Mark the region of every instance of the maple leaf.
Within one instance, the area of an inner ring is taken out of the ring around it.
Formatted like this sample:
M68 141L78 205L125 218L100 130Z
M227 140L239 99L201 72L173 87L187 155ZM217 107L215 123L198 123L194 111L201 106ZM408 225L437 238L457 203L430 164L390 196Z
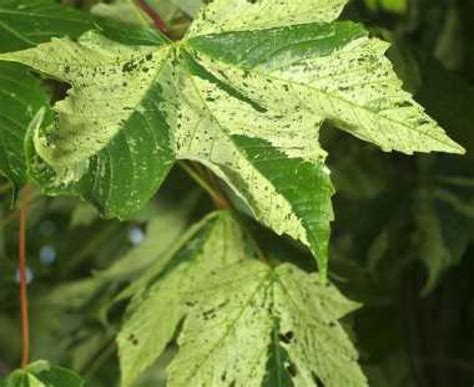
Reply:
M182 42L170 42L157 33L144 28L128 34L109 34L107 38L95 32L85 33L77 42L68 38L56 39L32 49L0 55L0 59L24 63L43 73L72 85L68 97L54 105L55 122L47 122L34 134L29 154L31 166L46 192L78 194L95 204L108 216L126 217L141 207L153 195L177 160L191 160L204 164L223 180L248 207L256 218L279 234L285 233L309 246L316 257L323 277L326 272L330 222L333 218L331 203L332 185L324 162L326 154L318 142L320 125L326 120L360 138L378 145L384 150L397 150L405 153L437 151L463 152L404 90L384 52L389 44L369 36L362 26L349 22L334 22L346 1L304 0L268 1L216 0L203 9Z
M210 215L193 227L169 253L161 256L142 278L130 285L133 293L118 340L123 386L131 386L139 374L154 362L173 338L180 323L184 318L184 327L179 339L180 349L170 366L168 385L181 386L192 384L196 386L260 386L264 382L287 379L297 385L313 385L316 377L328 386L366 386L366 381L357 363L357 354L347 335L337 320L360 306L346 299L331 285L322 283L317 274L307 274L291 264L282 264L274 268L258 261L254 243L229 212L218 212ZM151 240L158 235L148 235Z

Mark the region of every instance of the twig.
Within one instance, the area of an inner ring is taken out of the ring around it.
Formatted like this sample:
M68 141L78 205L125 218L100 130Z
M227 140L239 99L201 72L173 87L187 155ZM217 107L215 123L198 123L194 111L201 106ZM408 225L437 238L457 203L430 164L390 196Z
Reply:
M167 27L160 15L156 12L154 8L147 3L146 0L135 0L135 4L144 12L149 16L156 28L160 30L162 33L166 34L167 32Z
M18 249L19 280L20 290L21 323L22 353L21 367L24 368L29 362L30 349L29 326L28 298L27 289L26 260L26 234L27 212L28 201L30 196L30 188L27 184L22 191L22 202L20 203L19 220Z

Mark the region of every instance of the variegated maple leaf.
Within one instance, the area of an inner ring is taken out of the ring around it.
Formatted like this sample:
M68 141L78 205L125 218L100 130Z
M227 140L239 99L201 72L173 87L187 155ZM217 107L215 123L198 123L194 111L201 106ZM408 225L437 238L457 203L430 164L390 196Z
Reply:
M68 97L54 105L55 117L32 134L33 145L30 149L30 166L46 192L78 194L92 202L108 216L126 217L140 208L153 195L177 160L191 160L204 164L223 180L247 206L256 218L279 234L285 233L309 246L319 262L320 270L325 274L332 208L330 199L333 192L328 170L324 163L326 155L318 140L320 127L326 121L387 151L396 150L406 153L436 151L463 152L404 90L385 54L389 44L369 36L362 26L349 22L335 22L347 0L215 0L203 9L182 41L170 42L157 32L147 29L105 37L95 32L88 32L76 41L65 37L22 51L0 55L0 59L23 63L48 76L72 84Z

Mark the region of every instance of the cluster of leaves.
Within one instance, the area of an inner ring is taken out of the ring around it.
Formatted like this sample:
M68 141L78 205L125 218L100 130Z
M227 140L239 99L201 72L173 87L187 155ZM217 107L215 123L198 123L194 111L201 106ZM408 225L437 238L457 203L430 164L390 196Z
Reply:
M136 379L162 355L169 364L166 378L168 386L230 386L291 385L364 386L368 383L357 360L357 352L341 319L361 305L348 300L327 280L331 222L333 218L333 180L339 194L335 199L337 219L332 246L330 278L355 298L369 305L386 304L404 270L414 260L421 259L429 270L424 289L426 295L437 285L444 271L459 261L471 242L469 232L459 232L454 228L468 223L473 210L452 189L467 184L449 172L458 169L461 158L384 156L377 148L409 154L416 152L464 152L406 91L385 54L389 44L370 36L361 24L336 20L346 5L346 0L216 0L203 7L199 1L150 2L167 23L168 37L149 25L152 19L129 0L96 5L87 13L48 0L0 1L0 107L0 170L18 190L27 182L36 183L45 195L83 198L107 218L119 218L124 222L100 220L92 207L65 200L61 209L43 208L41 215L67 223L73 206L70 239L78 232L91 235L100 230L96 244L73 256L61 270L70 282L46 292L38 305L54 305L58 321L68 321L42 345L51 346L57 336L69 338L49 358L89 373L117 341L122 387L147 383ZM389 54L408 85L436 113L432 91L422 92L435 75L417 72L416 62L429 59L411 57L403 43L406 31L384 36L397 44ZM176 163L233 210L213 211L198 192L189 192L191 181L173 168ZM114 259L126 246L115 238L134 224L147 224L147 239L119 259ZM37 386L62 385L42 378L41 371L50 367L43 363L11 375L3 384L17 386L19 378L38 379ZM100 255L97 275L73 281L89 256ZM384 363L366 367L372 385L396 386L383 382ZM320 132L326 125L341 129L367 144L336 131ZM437 119L448 127L453 127L442 107ZM389 2L388 11L404 12L406 6ZM78 352L68 361L63 357L69 347ZM152 375L151 386L164 377ZM439 204L451 207L440 214ZM59 329L49 321L49 332ZM66 255L75 249L64 245ZM461 134L460 143L470 145Z

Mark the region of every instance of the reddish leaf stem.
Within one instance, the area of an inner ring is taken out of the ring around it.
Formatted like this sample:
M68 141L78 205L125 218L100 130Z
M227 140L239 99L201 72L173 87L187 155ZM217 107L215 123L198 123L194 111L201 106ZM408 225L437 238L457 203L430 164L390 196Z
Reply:
M160 15L156 12L154 8L147 3L146 0L135 0L136 5L149 16L156 28L160 30L162 33L166 34L167 32L167 27Z
M30 346L29 333L29 318L28 305L27 282L26 259L26 234L27 212L27 208L30 194L30 190L28 186L25 186L20 204L19 217L18 251L19 277L20 296L21 318L22 357L21 366L23 369L29 362Z

